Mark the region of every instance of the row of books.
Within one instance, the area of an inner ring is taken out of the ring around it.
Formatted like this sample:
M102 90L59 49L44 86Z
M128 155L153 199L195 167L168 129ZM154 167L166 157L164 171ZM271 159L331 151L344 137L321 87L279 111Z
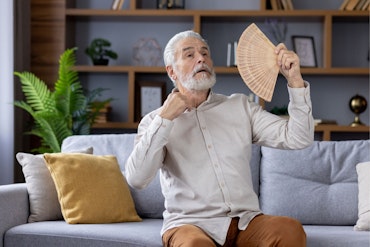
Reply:
M370 10L370 0L344 0L341 6L340 5L340 10L346 10L350 11L355 10Z
M272 10L292 10L294 9L293 5L292 0L270 0L270 5Z
M123 3L124 5L124 0L113 0L112 7L111 6L112 10L118 10L122 9Z

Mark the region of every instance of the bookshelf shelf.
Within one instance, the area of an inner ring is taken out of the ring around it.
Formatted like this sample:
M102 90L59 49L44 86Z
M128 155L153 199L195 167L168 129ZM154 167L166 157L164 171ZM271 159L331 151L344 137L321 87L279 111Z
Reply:
M369 133L370 129L370 126L360 126L354 127L348 126L334 125L324 124L320 124L315 127L315 132L319 132L322 133L322 140L326 141L330 141L333 133Z
M129 7L121 10L112 10L108 4L106 8L79 8L76 0L60 0L46 4L41 0L33 0L36 12L31 13L36 16L33 28L34 35L33 40L35 44L32 45L33 52L32 61L33 71L47 81L52 81L57 73L55 62L66 47L81 46L81 34L75 31L79 23L85 25L105 23L110 23L116 26L123 24L128 25L139 23L145 25L151 24L154 28L161 29L161 25L165 26L169 23L175 23L186 28L191 27L197 32L210 34L219 32L214 29L213 23L232 25L236 23L262 22L267 18L276 18L281 19L290 24L299 26L312 25L318 25L321 39L316 41L321 45L320 53L321 57L319 67L301 69L303 75L323 77L327 78L344 76L358 78L369 77L369 69L367 65L361 66L349 64L338 65L334 62L338 59L332 57L338 53L334 45L336 42L335 29L343 23L347 25L368 25L369 12L364 10L356 10L352 11L317 9L274 10L266 8L270 0L260 0L260 10L209 10L189 9L165 10L141 8L142 1L129 0ZM149 67L135 66L127 62L118 65L100 66L90 66L87 62L75 66L76 71L80 72L87 78L109 76L124 77L125 90L127 94L127 103L126 120L95 125L99 128L119 129L132 128L137 128L137 124L134 120L135 110L135 84L138 79L157 78L166 78L166 72L164 67ZM219 62L215 68L216 73L221 75L238 77L238 70L234 67L227 67ZM53 25L55 30L45 32L45 28L37 32L41 22ZM338 126L318 126L317 131L337 130ZM45 33L53 33L54 39L45 44ZM43 54L42 58L35 54ZM64 11L59 11L62 5ZM168 33L163 36L167 39ZM49 18L44 18L46 14Z

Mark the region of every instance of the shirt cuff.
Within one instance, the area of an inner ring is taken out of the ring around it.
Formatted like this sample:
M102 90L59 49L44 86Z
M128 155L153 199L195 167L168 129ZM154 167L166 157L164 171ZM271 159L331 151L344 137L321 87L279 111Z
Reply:
M158 115L156 115L153 120L152 125L155 129L155 132L160 135L166 137L168 137L174 124L172 121L161 117Z
M288 86L287 85L290 99L291 102L297 103L304 102L308 102L309 99L310 101L310 86L309 82L305 81L304 82L304 87L302 88L293 88Z

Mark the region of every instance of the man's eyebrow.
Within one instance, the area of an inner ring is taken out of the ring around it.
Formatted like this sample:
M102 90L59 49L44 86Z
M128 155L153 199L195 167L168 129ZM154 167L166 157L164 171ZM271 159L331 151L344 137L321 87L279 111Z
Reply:
M195 48L193 47L186 47L181 50L184 52L185 52L189 50L193 50Z
M182 52L187 52L185 51L196 49L193 47L186 47L182 49ZM202 48L201 46L201 50L207 50L208 52L208 47L207 46L203 46Z

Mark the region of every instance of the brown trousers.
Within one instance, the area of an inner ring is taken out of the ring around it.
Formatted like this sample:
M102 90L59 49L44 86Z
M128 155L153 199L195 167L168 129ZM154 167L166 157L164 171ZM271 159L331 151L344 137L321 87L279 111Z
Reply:
M238 218L233 218L229 227L225 244L222 247L273 247L277 246L284 247L302 247L306 246L306 235L302 226L297 220L288 217L265 215L259 215L251 221L246 230L242 231L238 229ZM163 236L163 243L165 247L217 247L221 247L200 228L192 225L184 225L179 227L173 228L166 231Z

